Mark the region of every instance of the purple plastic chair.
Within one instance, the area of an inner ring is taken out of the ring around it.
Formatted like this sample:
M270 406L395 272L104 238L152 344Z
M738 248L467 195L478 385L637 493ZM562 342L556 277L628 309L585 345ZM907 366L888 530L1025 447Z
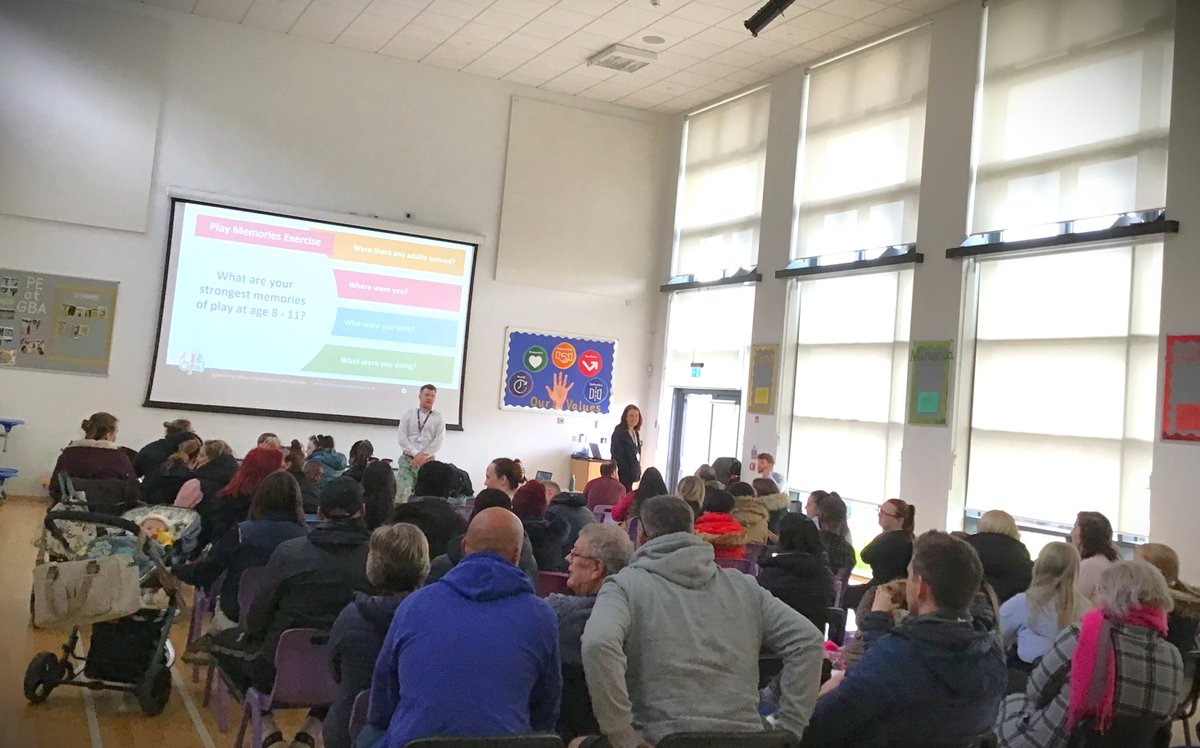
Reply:
M355 745L359 735L366 724L369 712L369 699L370 691L368 689L360 692L357 696L353 704L349 724L349 729L350 745Z
M212 618L217 606L217 593L223 580L223 574L211 586L211 591L196 586L193 601L192 612L186 641L189 646L201 636L204 620ZM192 683L198 683L200 678L200 664L192 665Z
M318 629L288 629L282 633L275 654L276 679L270 694L264 694L252 687L247 690L243 704L243 714L234 748L242 748L247 724L251 726L251 748L262 748L263 728L263 714L276 709L321 707L331 704L337 696L337 685L333 676L328 649L329 633Z
M203 705L207 707L215 689L217 699L218 727L221 733L229 732L228 690L222 678L217 677L215 661L210 661L206 675ZM239 607L239 615L243 620L248 612L259 589L264 571L264 567L252 567L243 571L239 583L238 603Z
M769 555L769 548L767 544L759 543L746 543L746 558L752 561L757 565L762 559Z
M595 518L598 523L607 523L616 522L612 518L612 505L599 505L592 510Z
M627 526L629 536L635 547L637 547L638 527L639 521L637 517L633 517L628 519Z
M566 583L569 574L558 572L552 572L538 571L537 592L539 597L544 598L553 593L573 594Z
M721 558L717 558L715 561L717 565L724 568L735 569L752 576L756 575L757 568L755 563L749 559Z

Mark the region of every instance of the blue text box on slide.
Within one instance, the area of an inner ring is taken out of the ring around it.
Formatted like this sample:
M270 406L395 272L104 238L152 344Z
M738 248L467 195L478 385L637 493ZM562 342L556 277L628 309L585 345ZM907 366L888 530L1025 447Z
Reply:
M456 321L357 309L339 308L332 331L335 335L365 339L382 340L437 346L454 347L457 341L458 325Z

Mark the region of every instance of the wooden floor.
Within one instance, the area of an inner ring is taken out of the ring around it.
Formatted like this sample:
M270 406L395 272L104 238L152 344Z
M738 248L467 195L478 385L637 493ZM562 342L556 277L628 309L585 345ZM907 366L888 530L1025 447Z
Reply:
M29 626L29 601L32 570L36 554L33 542L38 536L47 505L44 499L13 497L0 506L0 657L0 748L228 748L233 746L240 715L240 705L232 702L229 733L218 732L216 710L202 706L203 670L200 683L191 683L191 667L178 662L173 669L173 691L165 711L154 718L142 715L134 697L111 691L90 692L73 686L58 687L44 704L30 706L23 696L22 683L26 667L34 654L40 651L60 652L66 632L35 630ZM172 640L178 653L184 651L190 606L173 627ZM278 713L280 727L288 737L303 721L304 711Z

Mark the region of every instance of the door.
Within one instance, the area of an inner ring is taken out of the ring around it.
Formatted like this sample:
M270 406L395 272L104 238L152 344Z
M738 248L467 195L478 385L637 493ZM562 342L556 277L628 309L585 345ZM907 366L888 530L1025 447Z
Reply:
M710 464L718 457L738 457L741 434L741 391L733 390L676 389L673 395L672 425L667 474L663 477L673 491L681 478L692 473L702 464Z

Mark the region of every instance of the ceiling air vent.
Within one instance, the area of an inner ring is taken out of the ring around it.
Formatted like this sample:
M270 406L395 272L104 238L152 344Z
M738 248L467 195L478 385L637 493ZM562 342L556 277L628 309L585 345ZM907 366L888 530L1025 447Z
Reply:
M657 59L657 54L651 51L643 50L619 44L615 44L588 59L588 66L598 66L624 72L634 72L644 67Z

